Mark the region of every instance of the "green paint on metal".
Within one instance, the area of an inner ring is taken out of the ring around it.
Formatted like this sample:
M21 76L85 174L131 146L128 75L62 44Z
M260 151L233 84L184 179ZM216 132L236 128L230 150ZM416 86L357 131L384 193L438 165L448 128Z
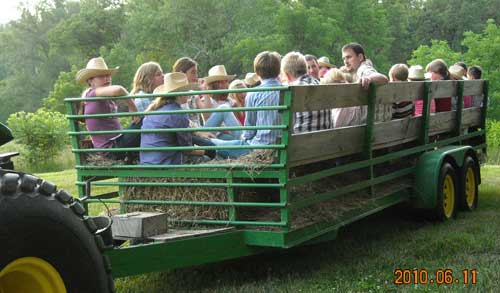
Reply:
M413 200L413 205L418 208L433 208L436 206L437 198L437 192L440 168L445 158L449 160L458 167L462 166L466 152L474 150L469 146L457 146L449 145L434 151L427 152L420 156L416 166L415 175L414 193Z
M114 199L109 199L103 198L99 196L93 196L93 197L85 199L85 202L113 203L133 204L156 205L162 204L177 205L207 206L225 206L232 207L230 206L247 207L260 207L277 208L281 208L286 207L286 203L275 203L253 202L239 202L235 201L231 202L225 202L217 201L219 202L201 201L184 201L162 200L126 200L126 201ZM116 193L109 193L112 194L118 194Z
M116 249L107 251L104 253L110 257L113 268L113 276L117 278L122 277L158 271L198 265L241 257L269 251L269 248L262 248L246 245L243 231L232 231L229 232L163 243L155 243L142 245L134 247Z

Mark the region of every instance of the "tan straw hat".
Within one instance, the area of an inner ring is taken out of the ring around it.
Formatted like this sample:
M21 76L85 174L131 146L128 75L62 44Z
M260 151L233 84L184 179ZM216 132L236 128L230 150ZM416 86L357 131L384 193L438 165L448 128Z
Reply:
M245 84L249 86L253 86L259 82L260 80L256 73L250 72L252 73L247 73L244 80Z
M419 65L413 65L415 66L410 66L409 70L408 79L409 80L417 81L424 80L428 79L425 75L423 68Z
M76 81L81 84L85 84L88 79L101 75L113 75L120 67L116 67L110 70L102 57L91 58L87 64L86 68L79 70L76 75Z
M172 73L168 73L164 75L164 84L159 86L154 90L153 94L164 94L172 92L179 92L199 89L199 85L196 83L189 83L187 76L183 73L177 72Z
M461 66L457 65L452 65L449 69L450 74L453 80L461 80L466 79L466 73L465 69Z
M206 84L209 84L216 81L230 80L234 79L237 75L228 75L224 65L214 65L208 72L208 76L204 78Z
M322 57L317 60L320 67L321 66L332 68L336 68L336 66L330 63L329 58L324 56Z

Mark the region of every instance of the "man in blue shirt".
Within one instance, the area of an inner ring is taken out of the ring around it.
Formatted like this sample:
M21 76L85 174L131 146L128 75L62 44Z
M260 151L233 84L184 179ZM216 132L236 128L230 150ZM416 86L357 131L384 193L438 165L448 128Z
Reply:
M254 71L259 77L262 84L257 87L274 87L282 85L278 79L280 71L280 64L281 56L276 52L265 51L258 54L254 60ZM245 130L242 134L241 139L225 141L217 139L211 139L217 145L266 145L275 143L281 136L281 130L268 129L262 130ZM280 124L281 119L277 110L267 110L263 111L246 111L245 126L270 126ZM268 92L252 92L247 95L245 103L245 107L254 107L279 106L279 91L270 91ZM219 150L218 154L223 157L228 157L235 158L249 153L251 149L234 149L230 150Z

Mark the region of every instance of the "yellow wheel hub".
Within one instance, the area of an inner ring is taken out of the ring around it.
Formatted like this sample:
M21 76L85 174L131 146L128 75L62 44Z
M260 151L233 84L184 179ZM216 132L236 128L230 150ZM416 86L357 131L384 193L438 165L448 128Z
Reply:
M60 275L52 265L44 260L36 257L24 257L15 260L8 264L0 273L0 293L21 292L55 293L60 293L67 292L63 281Z
M468 168L466 174L466 176L465 181L466 179L465 186L466 200L468 207L472 209L474 205L474 203L476 196L476 181L474 172L473 168Z
M443 186L443 207L444 213L447 218L451 218L453 214L455 203L455 189L453 179L451 175L446 175Z

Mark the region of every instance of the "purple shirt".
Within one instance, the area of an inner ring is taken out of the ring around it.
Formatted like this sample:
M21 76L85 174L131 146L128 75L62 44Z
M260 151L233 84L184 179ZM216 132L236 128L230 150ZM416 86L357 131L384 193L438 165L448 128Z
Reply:
M141 148L167 147L182 146L192 146L192 136L190 132L170 132L166 133L141 133ZM189 128L189 119L187 114L169 114L167 115L156 115L144 116L142 129L154 129L177 128ZM183 157L184 155L182 151L140 151L140 164L165 165L178 165L183 163ZM176 103L169 103L157 109L156 111L163 111L182 110L181 106Z
M85 119L86 126L88 131L120 130L123 129L117 117L109 117L107 118L95 118ZM92 114L117 113L117 104L112 100L107 100L105 101L92 101L84 102L84 115ZM91 135L91 137L94 148L112 148L114 143L111 139L117 136L116 134L105 134L101 135ZM96 97L96 90L92 89L85 94L85 97Z

